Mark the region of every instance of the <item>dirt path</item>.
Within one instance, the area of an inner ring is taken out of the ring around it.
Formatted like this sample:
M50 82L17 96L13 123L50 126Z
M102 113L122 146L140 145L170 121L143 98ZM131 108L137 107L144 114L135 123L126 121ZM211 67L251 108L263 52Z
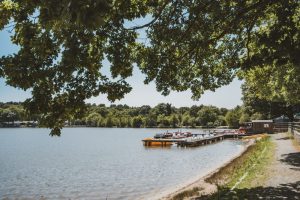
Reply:
M299 180L300 182L300 153L293 145L291 140L287 135L286 133L278 133L280 134L273 135L272 138L276 145L275 158L273 162L268 168L270 175L265 184L265 186L277 187L283 184L287 184L294 183L298 182L298 186L300 187Z

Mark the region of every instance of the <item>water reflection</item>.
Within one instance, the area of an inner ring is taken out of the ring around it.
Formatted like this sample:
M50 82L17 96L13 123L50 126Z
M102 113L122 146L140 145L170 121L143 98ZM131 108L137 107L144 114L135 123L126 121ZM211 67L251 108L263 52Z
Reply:
M175 145L164 147L144 147L141 141L144 138L153 136L156 132L165 132L159 129L123 129L95 128L65 128L60 138L52 138L48 136L49 130L45 129L0 129L0 199L7 198L15 199L20 198L38 199L42 196L49 199L139 199L148 197L152 193L159 193L178 185L196 176L205 174L210 170L220 165L239 153L244 148L240 141L225 141L211 145L194 148L180 148ZM200 130L188 130L198 132Z

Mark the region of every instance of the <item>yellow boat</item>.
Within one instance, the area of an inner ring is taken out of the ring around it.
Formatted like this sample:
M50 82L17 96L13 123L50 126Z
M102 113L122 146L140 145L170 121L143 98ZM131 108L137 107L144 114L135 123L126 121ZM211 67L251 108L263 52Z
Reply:
M174 143L167 141L163 141L163 139L158 140L156 139L150 138L146 138L143 140L144 146L170 146Z

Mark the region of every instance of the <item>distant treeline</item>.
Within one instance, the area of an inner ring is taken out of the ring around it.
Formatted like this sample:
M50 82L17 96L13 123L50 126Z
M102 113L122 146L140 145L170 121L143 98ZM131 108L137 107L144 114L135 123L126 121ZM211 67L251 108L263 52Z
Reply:
M255 119L260 119L265 118L263 114L254 112L250 115L249 113L245 113L245 108L242 106L238 106L233 109L220 108L213 106L209 106L203 105L187 107L181 107L177 108L167 103L161 103L154 107L146 105L139 107L131 107L127 105L115 105L113 104L108 107L103 104L95 105L97 104L87 104L87 111L85 117L78 119L70 119L65 125L74 126L107 127L168 127L172 128L181 127L208 127L227 126L237 128L241 123ZM17 121L39 121L39 115L32 116L27 114L23 108L22 103L12 102L0 103L0 124L12 124Z

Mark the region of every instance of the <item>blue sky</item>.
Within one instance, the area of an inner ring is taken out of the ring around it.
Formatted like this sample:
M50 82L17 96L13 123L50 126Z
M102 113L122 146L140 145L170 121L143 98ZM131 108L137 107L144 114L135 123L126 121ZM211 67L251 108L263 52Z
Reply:
M222 87L218 89L214 92L209 91L205 92L199 101L194 101L190 99L192 95L190 91L182 92L171 92L171 94L165 97L156 91L154 82L147 85L143 84L144 76L137 68L134 68L133 76L127 79L133 88L130 94L125 95L125 98L121 100L113 103L120 104L126 104L130 106L136 106L147 105L154 106L160 103L170 103L174 106L178 107L185 106L199 105L201 104L208 105L212 105L220 107L231 108L242 104L241 97L241 87L242 81L235 79L231 84ZM17 101L23 101L31 96L30 91L23 91L6 85L4 78L0 78L0 102ZM0 56L11 54L17 51L19 48L11 43L8 30L3 30L5 31L0 31ZM88 103L94 103L98 104L103 103L107 105L111 103L107 100L105 95L101 95L87 100ZM103 70L108 70L110 64L106 62Z

